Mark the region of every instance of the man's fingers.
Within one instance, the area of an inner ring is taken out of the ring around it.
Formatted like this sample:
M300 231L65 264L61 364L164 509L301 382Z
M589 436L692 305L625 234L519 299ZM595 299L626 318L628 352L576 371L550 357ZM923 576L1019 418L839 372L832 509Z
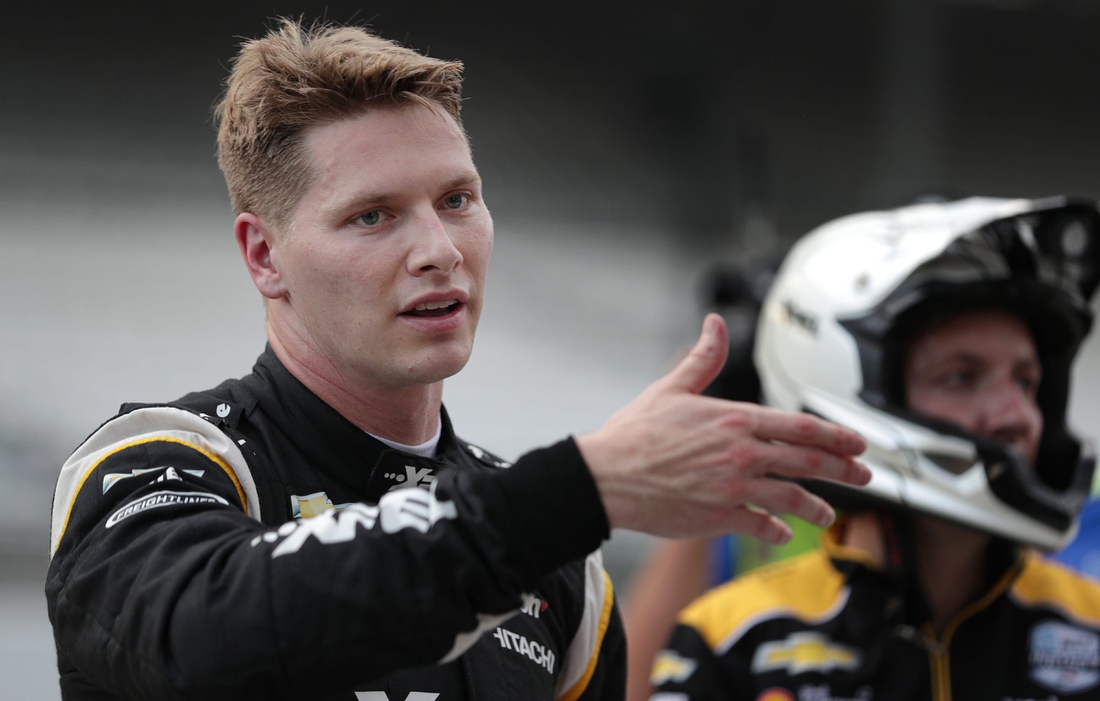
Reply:
M790 527L781 519L762 509L751 506L741 506L731 512L724 526L725 531L751 536L776 545L784 545L792 539L793 533Z
M856 432L829 422L809 414L785 412L772 409L761 408L757 418L754 434L758 439L780 441L791 444L819 448L838 455L858 455L866 449L866 441Z
M673 370L653 384L664 391L678 391L698 394L710 384L722 369L728 353L728 336L724 319L719 314L709 313L704 320L700 337L690 352Z
M761 445L757 449L756 458L752 465L748 466L751 476L756 477L769 473L791 478L808 478L829 480L858 485L866 484L870 479L870 472L868 468L852 458L839 456L814 448L770 443Z
M828 527L835 519L835 512L827 502L794 483L771 479L762 478L754 481L748 492L749 502L772 513L786 513L821 527Z

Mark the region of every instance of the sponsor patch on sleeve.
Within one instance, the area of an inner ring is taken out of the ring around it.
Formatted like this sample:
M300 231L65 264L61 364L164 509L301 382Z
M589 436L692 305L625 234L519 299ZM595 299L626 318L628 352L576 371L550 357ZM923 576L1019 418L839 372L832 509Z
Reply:
M137 477L150 473L165 472L157 481L163 481L166 479L180 479L174 468L170 466L162 466L160 467L141 469L134 469L127 473L111 473L104 475L102 486L102 490L104 494L113 486L120 481L128 478ZM205 470L185 469L181 469L182 472L201 479L205 475Z
M210 493L180 492L166 490L152 493L130 502L115 511L106 521L105 528L111 528L120 522L134 515L153 509L172 506L204 504L214 504L229 505L228 501L221 497Z

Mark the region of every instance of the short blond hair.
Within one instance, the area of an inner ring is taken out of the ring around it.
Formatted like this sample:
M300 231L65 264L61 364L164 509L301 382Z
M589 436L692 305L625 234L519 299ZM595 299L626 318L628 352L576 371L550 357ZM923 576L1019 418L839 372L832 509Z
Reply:
M235 214L250 211L278 229L286 229L297 204L316 176L303 151L303 132L308 127L362 114L372 107L409 101L445 111L460 124L462 63L430 58L357 27L316 24L306 28L296 20L282 19L264 37L244 43L234 61L215 115L218 130L218 163L225 177Z

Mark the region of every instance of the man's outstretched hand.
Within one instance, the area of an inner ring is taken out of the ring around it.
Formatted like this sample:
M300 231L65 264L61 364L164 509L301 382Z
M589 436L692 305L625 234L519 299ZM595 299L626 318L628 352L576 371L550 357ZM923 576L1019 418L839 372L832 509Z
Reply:
M715 378L725 362L728 346L725 322L718 314L707 315L700 338L689 354L675 369L649 386L636 399L612 416L600 430L577 437L576 442L592 473L612 527L632 529L664 537L700 537L735 531L778 544L791 538L790 528L772 513L788 513L820 526L828 525L835 517L832 507L797 484L772 477L817 478L863 486L871 479L869 470L852 458L865 450L865 442L857 433L806 414L783 412L753 404L700 396L700 392Z

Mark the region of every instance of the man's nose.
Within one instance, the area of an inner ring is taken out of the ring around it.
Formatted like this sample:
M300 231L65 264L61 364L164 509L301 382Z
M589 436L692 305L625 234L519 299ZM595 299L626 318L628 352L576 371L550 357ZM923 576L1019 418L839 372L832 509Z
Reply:
M463 255L455 245L453 238L436 211L432 209L417 214L415 219L412 246L407 260L409 272L414 275L421 275L435 272L450 273L462 263Z

